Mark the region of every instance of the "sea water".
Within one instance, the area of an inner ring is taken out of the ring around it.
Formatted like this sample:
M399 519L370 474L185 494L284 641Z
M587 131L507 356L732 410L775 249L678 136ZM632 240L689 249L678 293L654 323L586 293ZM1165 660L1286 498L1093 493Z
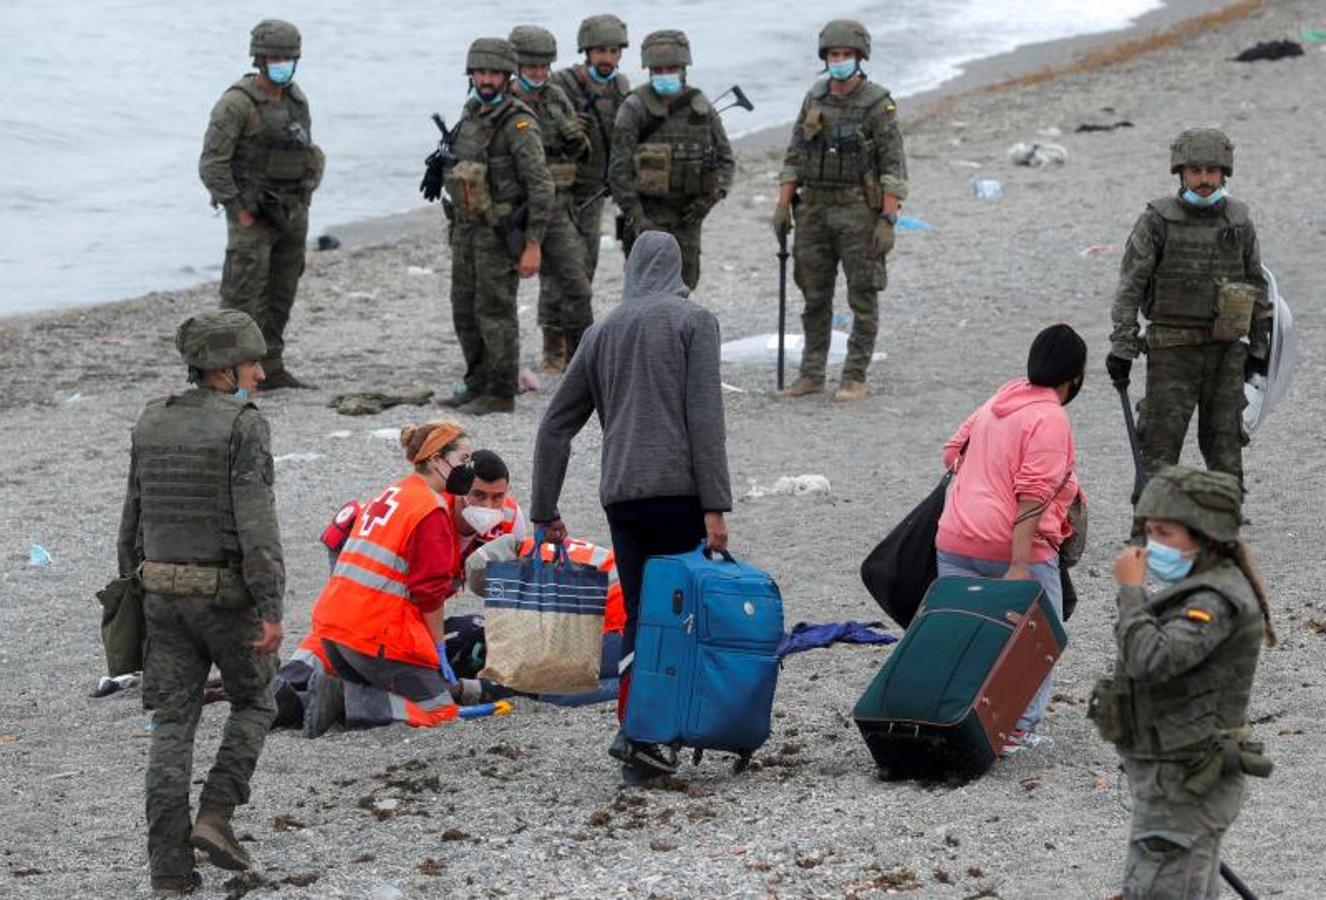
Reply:
M295 78L311 100L313 136L329 157L326 175L312 207L311 237L333 224L406 211L423 203L417 189L425 158L438 139L428 115L436 110L453 122L465 96L464 55L473 37L506 34L513 24L538 23L555 32L562 66L577 60L576 27L584 16L610 9L628 22L631 41L622 69L636 82L641 80L639 42L651 29L680 28L688 32L695 61L688 78L712 97L739 83L756 106L753 113L734 108L724 118L732 136L793 120L805 90L822 69L816 54L818 29L831 17L863 20L875 37L868 73L900 97L939 85L966 63L1029 43L1122 28L1162 0L917 0L827 0L812 5L745 0L605 4L598 0L451 3L410 0L321 0L317 4L244 0L216 3L139 0L7 0L0 30L0 81L7 89L0 111L0 314L123 298L218 278L225 240L225 219L210 207L196 169L210 109L224 89L249 69L248 32L261 17L287 17L303 31L303 55Z

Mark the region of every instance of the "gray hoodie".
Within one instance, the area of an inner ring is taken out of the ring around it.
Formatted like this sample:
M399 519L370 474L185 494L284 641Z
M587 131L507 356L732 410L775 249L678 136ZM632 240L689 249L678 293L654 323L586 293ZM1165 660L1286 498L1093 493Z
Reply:
M725 428L720 373L720 332L715 315L687 298L678 243L669 233L648 230L636 240L626 267L623 303L587 330L542 420L535 443L530 519L541 523L555 519L573 438L596 411L603 433L599 500L605 506L622 501L669 496L697 496L705 511L730 511L731 493L725 446Z

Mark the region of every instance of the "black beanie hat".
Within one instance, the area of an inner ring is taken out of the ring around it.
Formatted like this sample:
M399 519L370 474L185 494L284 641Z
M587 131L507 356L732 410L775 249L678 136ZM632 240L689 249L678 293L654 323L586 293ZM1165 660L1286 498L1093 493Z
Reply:
M1047 327L1036 336L1030 348L1027 364L1027 377L1032 385L1054 387L1074 379L1085 372L1087 357L1087 346L1082 337L1067 324L1061 323Z
M477 478L487 482L494 482L502 480L509 480L509 471L506 465L499 455L491 450L481 449L473 452L470 459L470 463Z

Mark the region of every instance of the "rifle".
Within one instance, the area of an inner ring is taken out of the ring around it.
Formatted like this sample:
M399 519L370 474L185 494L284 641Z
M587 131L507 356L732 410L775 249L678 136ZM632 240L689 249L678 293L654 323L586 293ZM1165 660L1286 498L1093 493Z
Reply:
M729 94L733 94L733 101L722 108L716 108L716 112L721 113L734 107L739 107L747 111L753 111L754 106L739 85L733 85L731 88L714 98L714 103Z
M779 250L777 256L779 263L779 303L778 326L777 379L777 388L781 391L784 387L785 332L786 328L787 294L787 265L789 254L787 247L787 234L783 233L778 235Z
M448 129L444 119L436 112L430 117L442 134L437 147L425 160L426 170L419 188L426 201L433 202L441 197L446 172L456 165L459 161L452 148L460 127L459 122L454 129Z
M1124 379L1113 383L1120 396L1126 428L1135 469L1134 486L1131 503L1136 504L1147 481L1144 462L1132 407L1128 393L1129 379Z

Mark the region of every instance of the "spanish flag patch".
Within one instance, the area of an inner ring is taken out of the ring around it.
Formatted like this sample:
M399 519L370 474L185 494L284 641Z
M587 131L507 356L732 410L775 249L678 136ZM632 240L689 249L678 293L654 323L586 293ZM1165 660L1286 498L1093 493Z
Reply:
M521 131L525 130L530 127L532 120L528 118L521 118L515 122L514 126L516 130Z
M1186 609L1183 614L1186 619L1206 624L1214 620L1211 613L1203 609L1194 607Z

